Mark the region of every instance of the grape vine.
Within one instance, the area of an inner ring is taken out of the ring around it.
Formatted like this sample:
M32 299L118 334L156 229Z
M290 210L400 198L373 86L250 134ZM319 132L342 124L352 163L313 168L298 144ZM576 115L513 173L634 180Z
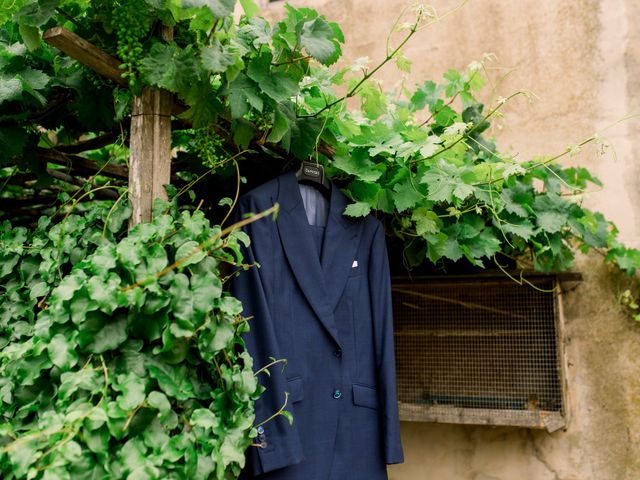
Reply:
M144 39L148 36L153 22L152 11L148 3L144 0L116 0L113 4L111 14L111 24L117 36L117 55L123 62L120 67L123 71L121 76L128 79L130 88L135 89L139 87L138 80L139 65L144 53Z

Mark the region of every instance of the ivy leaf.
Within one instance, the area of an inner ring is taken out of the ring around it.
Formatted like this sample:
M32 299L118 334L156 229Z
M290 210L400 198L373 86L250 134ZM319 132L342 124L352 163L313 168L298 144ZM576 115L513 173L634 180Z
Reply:
M362 110L369 119L374 120L386 112L387 108L387 104L385 95L377 85L370 81L366 81L361 86L358 94L362 99ZM354 79L350 82L349 89L355 87L356 80Z
M157 391L153 391L148 394L147 399L147 404L152 407L157 409L159 411L161 420L163 420L168 415L171 410L171 405L165 394L161 392Z
M305 48L308 54L324 65L329 65L335 62L340 53L340 48L335 35L334 31L326 20L319 17L312 20L306 21L302 26L300 37L300 45Z
M149 359L145 362L145 366L149 372L150 376L156 380L161 389L167 396L172 397L180 401L187 400L193 397L193 386L189 379L186 366L182 365L178 366L174 365L169 365L156 359Z
M134 409L141 404L145 399L145 383L144 379L133 373L127 373L116 376L116 381L113 385L114 390L122 393L116 400L119 406L125 411Z
M204 314L208 312L213 308L214 300L220 297L222 293L222 284L220 278L212 273L206 273L208 274L196 275L191 278L191 287L193 294L193 306L195 311Z
M58 286L53 291L51 301L54 302L59 302L71 299L76 291L78 291L83 285L86 280L86 276L81 272L77 272L63 278Z
M120 277L116 274L112 272L105 278L96 276L89 278L86 287L90 299L96 302L100 309L106 313L111 313L118 307L121 300L123 298L119 290L121 281Z
M251 45L256 48L258 48L262 45L268 44L271 41L272 35L270 27L267 21L263 18L259 17L255 17L250 19L248 23L242 26L238 30L238 38L244 41L247 45Z
M199 262L206 257L205 253L196 241L187 241L182 244L177 250L175 256L177 262L180 262L180 267L184 267L188 265L195 264Z
M207 429L216 429L220 424L220 420L211 410L207 409L200 408L193 411L190 420L190 424L201 427Z
M496 236L491 228L484 228L481 233L473 238L466 241L465 243L473 257L477 259L483 257L491 258L495 253L499 251L501 244L500 240Z
M353 217L365 217L371 211L371 207L368 202L363 202L359 201L349 205L345 208L344 213L345 215Z
M114 320L106 321L102 327L95 334L92 341L87 346L87 350L92 353L97 354L103 353L110 350L114 350L127 340L127 319L126 315L118 315Z
M71 339L62 333L57 333L51 340L47 347L50 360L55 365L64 371L69 369L77 364L78 357Z
M307 159L313 152L316 146L317 141L323 127L323 123L319 119L311 118L297 118L292 125L291 134L291 142L290 149L297 159Z

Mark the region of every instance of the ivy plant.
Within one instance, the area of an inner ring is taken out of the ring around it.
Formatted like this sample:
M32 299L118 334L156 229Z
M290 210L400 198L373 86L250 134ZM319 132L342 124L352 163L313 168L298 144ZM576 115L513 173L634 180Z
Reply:
M255 433L253 403L261 391L240 335L249 329L239 301L224 292L219 264L241 262L240 243L249 241L241 231L222 232L220 226L212 226L201 211L180 211L158 200L153 221L123 232L131 209L126 205L117 208L97 202L81 215L70 215L55 225L43 217L34 231L13 227L5 221L0 228L0 347L0 399L1 403L0 468L3 478L235 478L244 464L244 452Z

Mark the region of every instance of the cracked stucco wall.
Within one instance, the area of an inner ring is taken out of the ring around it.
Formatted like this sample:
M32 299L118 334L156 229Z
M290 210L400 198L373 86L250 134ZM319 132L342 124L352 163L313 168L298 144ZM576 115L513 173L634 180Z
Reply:
M539 154L555 154L598 131L613 146L602 156L592 147L562 162L586 166L604 182L604 188L584 196L585 204L616 222L626 243L640 248L640 164L635 158L640 149L640 118L610 126L627 114L640 114L640 6L638 0L474 0L441 22L419 33L404 52L413 62L413 70L403 79L408 85L428 79L438 80L448 68L462 69L488 51L498 56L491 69L491 82L483 97L488 104L524 88L539 96L533 104L521 98L506 106L505 117L492 125L502 151L509 151L523 160ZM551 434L535 430L411 423L401 424L407 462L389 468L390 480L640 480L640 327L624 316L614 297L625 280L607 269L598 256L580 257L577 267L584 275L584 282L566 289L563 305L567 338L566 355L571 417L567 430ZM410 2L399 0L290 0L294 6L311 6L342 25L346 35L345 59L369 56L374 64L384 56L384 38L399 11ZM388 89L403 78L392 64L382 69L379 77ZM262 1L265 15L274 19L282 15L283 3ZM462 1L435 0L431 4L442 14Z

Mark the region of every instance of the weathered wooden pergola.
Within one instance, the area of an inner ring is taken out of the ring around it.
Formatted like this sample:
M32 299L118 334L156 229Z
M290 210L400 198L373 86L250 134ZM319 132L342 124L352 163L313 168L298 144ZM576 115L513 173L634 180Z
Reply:
M133 98L130 132L130 157L128 173L129 195L133 209L130 226L151 220L152 204L155 198L167 199L163 185L170 183L171 167L171 116L179 106L174 102L173 93L158 88L144 87L140 95ZM50 29L42 35L45 41L99 74L123 86L127 86L127 80L121 77L120 60L104 52L96 46L67 29L58 26ZM161 37L164 41L171 41L173 34L172 28L162 26ZM75 168L91 168L83 164L84 159L80 157L73 159ZM109 173L118 176L123 176L125 171L114 166ZM47 160L59 163L69 159L47 158Z

